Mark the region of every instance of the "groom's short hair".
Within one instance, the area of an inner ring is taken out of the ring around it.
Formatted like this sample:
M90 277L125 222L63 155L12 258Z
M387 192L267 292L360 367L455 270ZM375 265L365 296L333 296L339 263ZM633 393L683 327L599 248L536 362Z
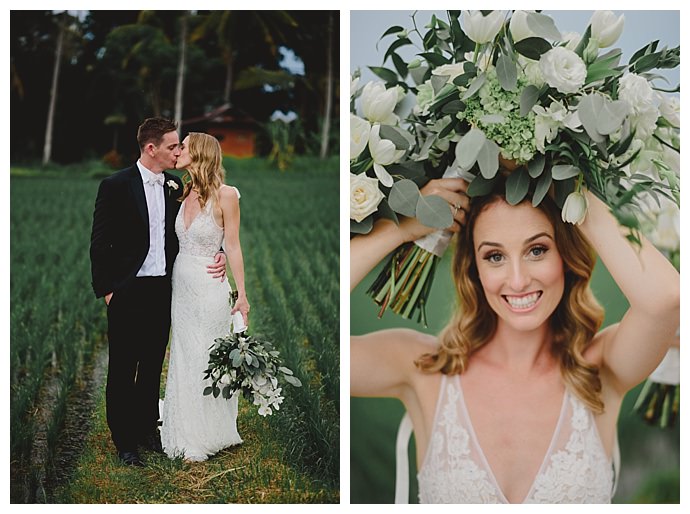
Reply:
M164 135L170 132L176 131L177 127L176 123L166 118L160 117L146 118L143 123L138 127L137 138L138 143L141 150L150 142L156 146L160 145L163 139Z

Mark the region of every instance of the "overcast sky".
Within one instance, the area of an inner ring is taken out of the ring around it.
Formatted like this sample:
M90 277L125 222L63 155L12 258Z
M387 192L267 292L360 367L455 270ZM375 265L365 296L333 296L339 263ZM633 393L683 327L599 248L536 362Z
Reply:
M380 66L386 50L394 40L395 36L387 36L380 44L377 52L376 47L377 41L389 26L398 25L407 28L412 28L411 11L350 11L350 73L360 67L364 83L376 77L365 67L370 66ZM622 63L627 63L632 54L647 43L659 39L659 49L665 45L670 48L678 45L680 40L680 11L625 11L614 11L615 15L625 14L625 24L622 35L614 46L623 50ZM541 12L552 17L561 32L584 32L594 11L550 11L546 10ZM448 21L446 11L418 11L416 16L417 26L423 34L427 31L423 28L435 13L441 20ZM408 63L419 50L411 45L398 49L399 55ZM664 73L674 88L680 81L679 68ZM390 58L385 67L394 69Z

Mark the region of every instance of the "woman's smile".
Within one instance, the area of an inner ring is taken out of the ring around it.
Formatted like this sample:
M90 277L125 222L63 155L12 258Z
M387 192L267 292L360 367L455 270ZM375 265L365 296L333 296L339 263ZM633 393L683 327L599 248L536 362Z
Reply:
M542 290L520 295L501 295L512 311L522 313L530 312L537 306L542 295Z

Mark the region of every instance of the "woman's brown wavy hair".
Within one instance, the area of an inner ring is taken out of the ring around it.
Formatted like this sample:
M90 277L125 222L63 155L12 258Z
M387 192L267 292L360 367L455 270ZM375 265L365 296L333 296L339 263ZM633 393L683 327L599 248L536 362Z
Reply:
M600 397L601 385L598 367L587 362L583 355L603 321L603 310L592 293L589 283L596 261L594 250L577 227L561 221L559 208L548 195L537 207L545 214L554 228L555 242L564 264L565 282L563 297L549 320L553 338L552 353L560 364L561 374L567 387L572 391L595 413L603 413L604 405ZM489 206L498 201L505 201L505 196L494 194L472 198L466 220L457 237L452 265L452 269L459 307L451 320L439 335L439 346L436 352L422 355L415 363L422 371L450 374L463 373L467 368L469 357L492 338L497 326L497 314L489 306L480 281L476 264L473 233L477 218Z
M217 200L218 191L225 181L225 171L222 165L222 153L220 145L217 139L209 134L190 132L188 144L191 161L187 168L187 172L183 177L184 189L179 201L183 201L189 194L192 189L197 191L201 208L205 207L206 202L212 197Z

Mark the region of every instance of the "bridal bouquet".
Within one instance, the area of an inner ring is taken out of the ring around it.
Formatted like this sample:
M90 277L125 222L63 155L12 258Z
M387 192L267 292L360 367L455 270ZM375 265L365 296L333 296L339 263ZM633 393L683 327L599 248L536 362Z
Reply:
M448 11L447 22L434 16L422 30L412 15L413 28L389 27L380 39L392 37L381 66L369 68L382 80L361 85L357 72L351 81L350 200L351 233L369 233L376 218L385 217L397 222L399 215L417 217L420 222L440 231L396 250L369 291L384 312L388 306L401 315L426 323L425 304L438 260L449 245L453 207L439 197L420 195L419 188L435 177L463 177L469 182L468 196L490 194L500 173L506 174L506 200L515 205L530 194L534 206L550 193L560 205L564 222L581 224L587 212L585 188L603 199L633 242L638 244L641 224L640 198L679 203L679 99L673 95L680 87L664 89L658 85L664 79L653 70L680 66L680 48L659 48L656 40L636 51L627 64L621 64L621 50L612 48L623 30L624 18L609 11L596 11L582 34L561 33L548 15L525 11ZM396 50L413 44L420 48L416 58L406 63ZM404 116L395 110L410 96L415 102Z
M271 343L247 334L243 321L236 321L234 330L225 337L215 339L215 344L210 347L209 360L204 379L209 379L213 382L203 390L203 394L228 399L237 392L241 392L244 397L258 407L258 413L262 416L271 415L273 410L277 410L284 399L280 382L286 382L296 387L301 387L301 382L288 367L283 366L279 354Z

